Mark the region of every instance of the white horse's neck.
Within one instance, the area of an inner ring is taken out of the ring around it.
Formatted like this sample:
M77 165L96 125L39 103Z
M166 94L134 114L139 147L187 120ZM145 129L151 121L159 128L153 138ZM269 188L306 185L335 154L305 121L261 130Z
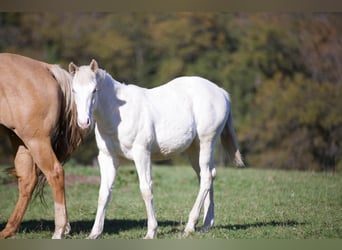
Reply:
M121 90L125 88L126 85L119 82L112 78L112 76L104 70L98 69L97 73L96 73L98 94L96 106L94 112L94 117L98 125L103 129L108 130L106 129L113 130L118 124L114 121L118 120L118 108L124 103L119 99L118 94Z
M114 90L115 90L123 86L124 84L121 83L112 78L112 76L104 70L99 68L96 74L98 89L105 88L114 88Z

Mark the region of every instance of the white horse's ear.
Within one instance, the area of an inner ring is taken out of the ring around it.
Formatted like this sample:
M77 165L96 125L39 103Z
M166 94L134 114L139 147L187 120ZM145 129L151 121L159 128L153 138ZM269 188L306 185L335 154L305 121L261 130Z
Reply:
M96 73L98 69L98 64L95 59L92 59L91 64L90 62L90 67L93 72Z
M75 75L76 71L78 70L78 66L77 66L72 62L70 62L69 67L69 73L72 73L70 74Z

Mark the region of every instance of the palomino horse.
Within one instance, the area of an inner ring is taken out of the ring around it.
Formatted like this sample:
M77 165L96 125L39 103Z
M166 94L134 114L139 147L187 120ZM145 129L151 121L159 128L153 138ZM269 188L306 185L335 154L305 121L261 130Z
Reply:
M71 77L69 73L56 65L52 65L25 57L17 55L4 53L0 55L0 134L8 135L13 147L14 153L14 172L18 179L19 197L15 208L10 217L6 226L0 233L0 238L6 238L15 234L21 222L30 199L40 176L44 175L51 187L53 193L55 213L55 231L52 238L62 238L70 229L67 216L64 187L64 172L61 163L65 162L72 152L82 142L82 134L77 125L75 104L71 92Z
M98 158L101 172L101 183L99 192L98 207L95 222L91 232L88 238L96 238L102 233L104 223L105 211L109 201L120 158L126 158L134 161L138 173L140 190L146 207L148 222L148 228L145 238L154 238L157 230L157 223L153 206L153 199L151 173L151 159L167 159L177 153L186 152L197 175L200 183L200 188L183 234L187 235L195 230L195 226L199 218L201 208L204 203L204 224L202 229L206 230L214 225L213 179L216 173L213 158L213 151L216 140L221 136L223 144L236 165L243 166L233 127L229 96L225 91L206 79L198 77L183 77L177 78L164 85L151 89L146 89L131 85L125 85L116 81L107 73L98 67L97 63L94 59L89 66L78 67L71 62L69 66L69 72L74 76L72 86L77 108L78 119L78 125L84 129L88 128L94 119L96 123L95 132L99 154Z

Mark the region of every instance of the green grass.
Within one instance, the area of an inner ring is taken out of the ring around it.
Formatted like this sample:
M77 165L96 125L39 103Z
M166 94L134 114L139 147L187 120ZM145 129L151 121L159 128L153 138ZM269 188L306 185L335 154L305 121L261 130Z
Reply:
M325 239L342 238L342 174L336 174L269 170L218 168L215 183L215 190L216 226L206 233L196 232L188 237L192 239ZM153 175L155 208L159 225L158 238L163 239L179 239L181 231L184 227L198 190L197 179L191 167L166 167L154 166ZM139 191L138 180L134 167L120 167L114 189L112 201L107 210L104 232L101 239L141 239L146 232L146 221L145 208ZM76 239L84 239L90 231L95 217L99 184L93 183L75 183L66 187L68 210L72 231L67 238ZM49 187L45 187L47 207L42 206L38 198L31 202L19 231L13 238L18 239L38 239L51 237L54 229L53 204ZM10 215L16 201L17 193L16 185L1 184L0 189L0 228L2 229ZM66 175L73 174L87 176L99 176L98 168L91 168L66 166ZM1 174L0 181L7 177Z

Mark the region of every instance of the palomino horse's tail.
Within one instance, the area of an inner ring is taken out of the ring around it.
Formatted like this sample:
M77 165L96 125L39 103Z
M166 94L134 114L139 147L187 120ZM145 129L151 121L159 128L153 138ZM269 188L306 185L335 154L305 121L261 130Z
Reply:
M227 151L230 159L233 163L234 165L239 166L245 166L244 162L243 161L239 150L237 141L236 136L234 131L233 122L231 111L230 109L229 112L228 118L222 133L221 136L221 141L223 146Z
M72 78L70 74L57 65L48 65L49 70L60 86L61 92L60 102L61 108L60 115L51 138L51 144L57 158L61 164L64 164L69 158L76 148L82 143L85 133L80 130L77 124L77 114L76 107L75 103L73 99L72 88ZM46 182L46 178L42 172L37 169L38 173L38 182L36 186L35 193L35 197L39 196L43 204L45 204L44 195L44 187Z
M61 164L65 163L74 151L81 143L85 134L80 129L77 124L77 115L75 101L74 103L72 92L72 78L70 74L57 65L52 65L49 69L53 76L59 84L61 88L62 95L61 102L61 110L59 120L56 125L56 127L51 139L52 146L57 157Z

